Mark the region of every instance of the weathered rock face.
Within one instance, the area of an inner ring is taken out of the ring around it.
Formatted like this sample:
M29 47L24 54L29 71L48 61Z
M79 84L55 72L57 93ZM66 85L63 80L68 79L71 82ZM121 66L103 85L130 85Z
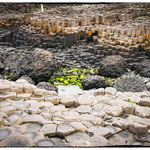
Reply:
M21 76L19 79L23 79L26 80L31 84L35 84L35 83L31 78L26 75Z
M4 63L5 68L5 72L14 72L17 68L18 64L22 59L28 52L28 50L24 51L23 49L16 50L15 48L11 48L9 49L8 49L3 52L2 51L1 57L3 65Z
M55 63L54 61L51 53L45 50L36 48L38 49L36 49L21 60L19 64L18 63L17 71L16 75L18 76L27 75L31 78L37 83L41 81L47 81L50 77L54 71L55 69Z
M40 82L36 85L38 88L45 89L50 91L54 91L58 92L58 88L54 85L50 84L52 83L46 82Z
M136 68L136 70L141 76L150 78L150 60L147 59L143 60L140 64L139 62Z
M94 75L92 76L84 77L81 81L83 88L84 89L86 90L94 88L103 88L107 87L107 84L105 78L103 76L99 76L95 75L94 77Z
M118 91L125 92L141 92L146 90L146 86L144 82L142 80L135 78L125 78L120 80L114 85L114 89L115 87Z
M114 55L112 56L108 56L101 61L100 64L99 68L98 69L99 74L103 76L112 77L118 77L122 75L126 70L126 67L127 65L123 58L124 57L122 57L118 55Z

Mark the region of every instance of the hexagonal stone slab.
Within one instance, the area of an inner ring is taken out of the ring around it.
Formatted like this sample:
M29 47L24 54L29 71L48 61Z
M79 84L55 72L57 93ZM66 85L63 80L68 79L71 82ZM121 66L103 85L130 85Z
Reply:
M82 146L80 147L85 146L90 146L90 141L89 143L90 138L88 134L81 132L77 132L70 135L66 136L65 137L66 141L72 146Z
M94 126L90 128L87 130L90 134L91 133L95 135L93 136L102 136L106 138L110 137L112 134L111 130L107 128L99 126Z
M150 106L150 98L149 97L146 97L142 98L139 104L139 105L144 106Z
M27 115L29 116L25 116L23 119L23 122L26 123L35 123L44 124L45 120L41 115Z
M60 101L60 103L61 103L67 107L70 107L74 105L75 100L74 96L70 95L66 95L62 97Z
M80 106L76 108L76 111L80 113L89 113L92 109L90 106L86 105L80 105Z
M16 93L14 92L8 92L6 93L0 94L0 100L10 99L11 98L15 98L16 97Z
M58 136L62 136L63 137L68 135L76 131L75 130L73 127L72 127L66 124L62 124L58 125L56 133Z
M35 145L35 146L40 147L51 147L55 146L55 144L52 140L46 139L41 139L43 140L39 140Z
M138 133L146 133L148 129L147 126L136 122L132 122L134 123L130 123L128 126L128 130L133 133L137 134Z
M44 133L44 135L53 136L55 136L56 132L57 126L56 124L47 124L43 126L40 131Z
M7 128L0 128L0 140L2 140L11 135L12 131L11 129Z
M18 109L16 107L12 106L3 106L5 107L1 107L0 110L2 112L7 113L5 114L10 114L16 111Z
M150 108L149 107L137 106L135 109L135 114L140 117L147 118L149 118L150 116Z
M69 125L75 129L77 131L82 131L82 132L86 130L88 128L85 126L80 122L71 122Z
M46 102L50 102L54 104L54 105L59 104L59 102L61 98L57 96L47 95L46 97L45 95L45 100Z
M118 106L112 106L105 110L106 113L114 117L118 117L122 115L123 111L122 107Z

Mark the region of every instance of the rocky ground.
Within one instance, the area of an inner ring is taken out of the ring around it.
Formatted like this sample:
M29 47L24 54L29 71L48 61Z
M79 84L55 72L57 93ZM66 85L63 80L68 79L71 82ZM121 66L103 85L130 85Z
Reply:
M19 146L15 144L20 142L20 146L44 146L61 147L65 146L82 147L112 146L121 145L128 146L133 146L137 145L144 146L150 146L150 92L146 91L133 93L129 92L119 92L115 89L111 87L95 89L96 90L85 91L64 95L63 96L58 94L54 91L48 91L44 89L40 89L33 85L22 79L20 79L15 82L4 80L0 80L0 115L0 146Z
M120 146L150 146L150 48L150 34L149 25L150 19L149 8L149 4L127 4L71 5L62 5L56 8L52 8L45 5L46 10L42 14L39 9L34 11L35 7L34 3L27 11L26 8L30 5L13 5L1 4L0 11L0 109L0 146L17 147L36 147L40 146L61 147L85 147ZM61 76L78 76L78 78L72 78L82 85L82 89L78 87L64 87L60 85L57 87L47 81L57 73ZM76 71L70 72L70 69L84 69L84 75ZM95 71L86 74L87 68ZM62 74L56 72L61 68ZM16 12L17 9L21 11Z

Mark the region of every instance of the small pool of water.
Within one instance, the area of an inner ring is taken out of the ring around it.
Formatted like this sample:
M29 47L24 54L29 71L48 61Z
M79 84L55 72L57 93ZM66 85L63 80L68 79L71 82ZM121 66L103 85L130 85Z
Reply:
M79 92L83 91L79 86L75 85L63 86L64 85L59 85L57 86L58 90L58 94L61 95L65 95L73 93L71 94L77 94Z

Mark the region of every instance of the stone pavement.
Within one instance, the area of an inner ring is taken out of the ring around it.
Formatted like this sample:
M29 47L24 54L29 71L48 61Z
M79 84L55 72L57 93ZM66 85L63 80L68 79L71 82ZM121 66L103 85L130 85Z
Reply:
M40 89L33 85L22 79L20 79L15 82L4 80L0 80L0 146L9 146L11 147L15 145L16 141L20 140L20 146L41 146L64 147L70 146L75 147L89 147L123 145L133 145L131 146L139 145L150 146L150 92L146 91L136 93L126 92L124 93L118 92L112 87L103 88L87 91L83 91L62 96L61 96L54 91L49 91L42 89Z

